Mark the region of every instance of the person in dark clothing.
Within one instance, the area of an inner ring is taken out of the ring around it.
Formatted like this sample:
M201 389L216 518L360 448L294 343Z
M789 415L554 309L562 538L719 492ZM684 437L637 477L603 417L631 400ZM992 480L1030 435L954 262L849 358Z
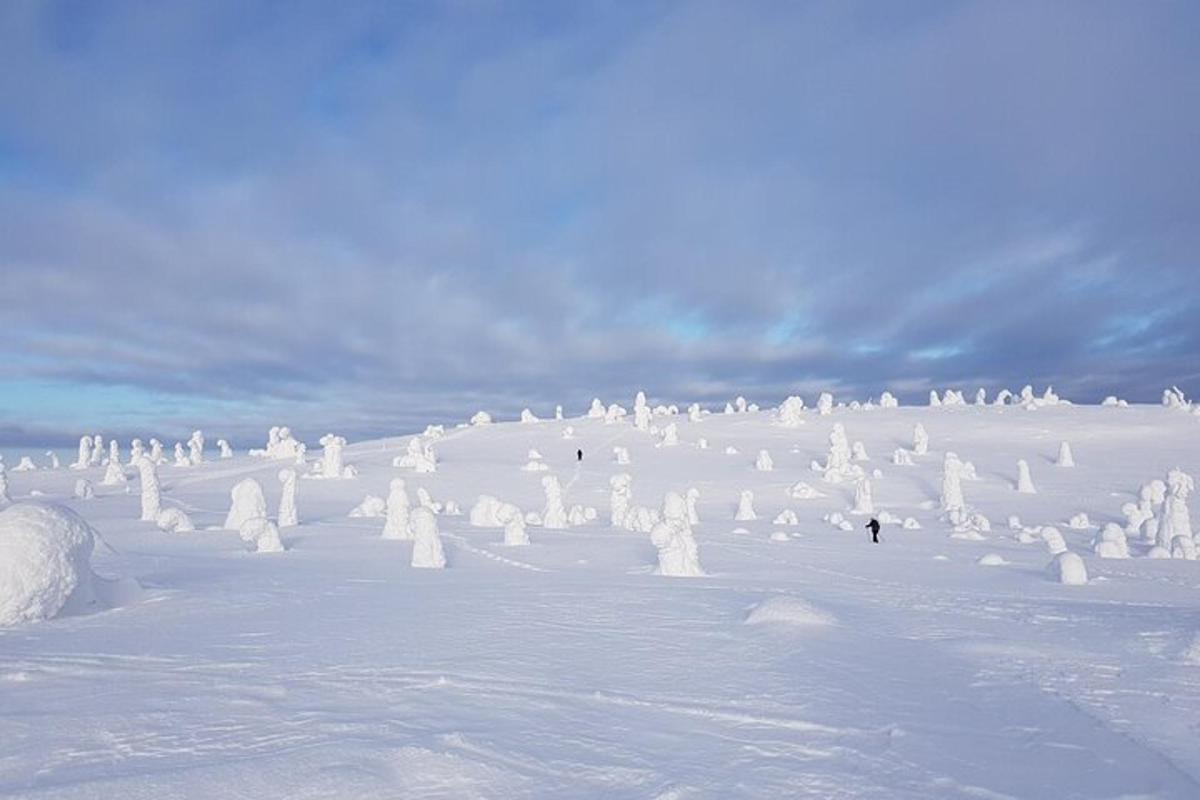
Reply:
M583 452L580 448L578 451L577 449L577 459L578 461L582 461L583 457Z
M880 528L880 524L877 519L871 518L865 527L871 531L873 543L879 543L879 539L878 536Z

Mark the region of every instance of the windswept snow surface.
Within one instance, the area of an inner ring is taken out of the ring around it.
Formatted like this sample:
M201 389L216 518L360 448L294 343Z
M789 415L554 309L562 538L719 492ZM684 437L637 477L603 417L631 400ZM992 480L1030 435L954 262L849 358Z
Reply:
M159 471L163 508L186 511L197 531L166 533L140 518L139 491L99 485L103 466L8 474L14 502L36 492L78 510L107 542L92 555L96 573L134 578L144 587L140 602L0 630L0 796L83 798L988 798L1200 798L1200 561L1145 558L1150 543L1130 535L1130 559L1101 559L1092 552L1096 530L1071 530L1062 522L1083 511L1095 525L1125 522L1120 507L1174 467L1200 475L1200 420L1164 408L955 406L803 412L804 425L781 427L770 411L674 418L681 444L666 449L627 420L575 419L457 429L438 440L438 472L418 475L391 466L409 437L350 444L344 455L359 471L355 481L305 481L300 525L281 531L287 552L255 556L235 531L221 530L234 484L251 477L264 487L268 510L279 505L278 462L241 456ZM699 489L699 524L692 526L706 576L683 579L659 576L649 535L610 527L608 517L556 531L528 524L529 547L505 547L502 528L472 527L467 516L439 516L447 569L413 569L411 542L383 539L378 519L345 516L368 493L386 497L393 477L467 509L484 493L524 509L543 509L545 475L557 477L565 504L608 508L612 474L631 475L631 505L660 510L665 493ZM920 531L886 523L876 546L858 518L847 532L821 520L853 507L855 483L821 484L821 493L797 502L787 491L826 458L834 422L876 454L910 447L917 422L929 433L929 452L871 478L876 514L919 521ZM974 463L979 478L964 485L968 509L998 522L1017 515L1028 530L1054 524L1087 566L1086 585L1061 585L1046 575L1052 557L1042 539L996 523L977 540L956 538L938 503L946 450ZM748 617L792 619L809 607L836 624L746 624ZM1013 492L1013 466L1023 458L1037 477L1038 494ZM789 507L799 516L786 541L771 541L772 520ZM742 489L753 490L758 520L732 521ZM773 453L770 473L723 451ZM1079 467L1053 469L1061 441L1070 441ZM71 493L79 476L97 483L95 499L76 502ZM549 472L523 472L531 447L542 453ZM629 448L631 464L612 464L613 446ZM989 553L1009 562L1000 568L977 563Z

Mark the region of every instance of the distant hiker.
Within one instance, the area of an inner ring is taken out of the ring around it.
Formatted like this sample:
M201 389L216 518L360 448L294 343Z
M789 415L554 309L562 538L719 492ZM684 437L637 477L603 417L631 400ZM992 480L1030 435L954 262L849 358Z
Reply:
M880 528L880 524L877 519L871 518L865 527L871 531L873 543L879 543L879 539L878 536Z
M582 449L578 449L577 452L577 461L582 461L583 457L583 453Z

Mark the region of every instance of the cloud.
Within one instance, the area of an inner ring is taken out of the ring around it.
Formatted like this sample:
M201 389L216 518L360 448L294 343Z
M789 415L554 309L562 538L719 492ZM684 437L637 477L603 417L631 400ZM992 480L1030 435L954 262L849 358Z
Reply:
M364 436L465 417L478 407L512 415L523 406L583 408L592 395L618 400L643 387L662 400L717 402L739 392L763 402L825 387L862 397L891 387L915 398L931 386L998 387L1052 381L1066 396L1153 399L1168 382L1199 393L1200 296L1194 286L1200 171L1200 13L1190 4L1065 3L775 4L447 4L422 8L370 3L334 11L324 4L16 4L0 7L0 250L5 364L3 421L27 431L102 426L176 431L218 423L242 435L279 420L316 432L328 424ZM94 421L37 400L95 394L124 402L81 404Z

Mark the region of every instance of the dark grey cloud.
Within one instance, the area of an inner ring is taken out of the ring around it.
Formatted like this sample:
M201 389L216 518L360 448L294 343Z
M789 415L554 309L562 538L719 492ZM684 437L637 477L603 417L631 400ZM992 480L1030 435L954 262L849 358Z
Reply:
M913 399L935 386L1004 388L1051 381L1069 397L1153 399L1170 382L1200 393L1200 294L1193 284L1200 238L1200 11L1188 3L876 3L442 4L115 4L14 2L0 6L0 249L4 422L29 432L85 425L60 409L63 394L120 393L129 418L97 406L95 424L177 431L198 423L254 432L273 419L367 435L465 416L480 406L501 413L630 397L641 386L662 400L716 402L739 392L764 402L825 387L862 397L889 388Z

